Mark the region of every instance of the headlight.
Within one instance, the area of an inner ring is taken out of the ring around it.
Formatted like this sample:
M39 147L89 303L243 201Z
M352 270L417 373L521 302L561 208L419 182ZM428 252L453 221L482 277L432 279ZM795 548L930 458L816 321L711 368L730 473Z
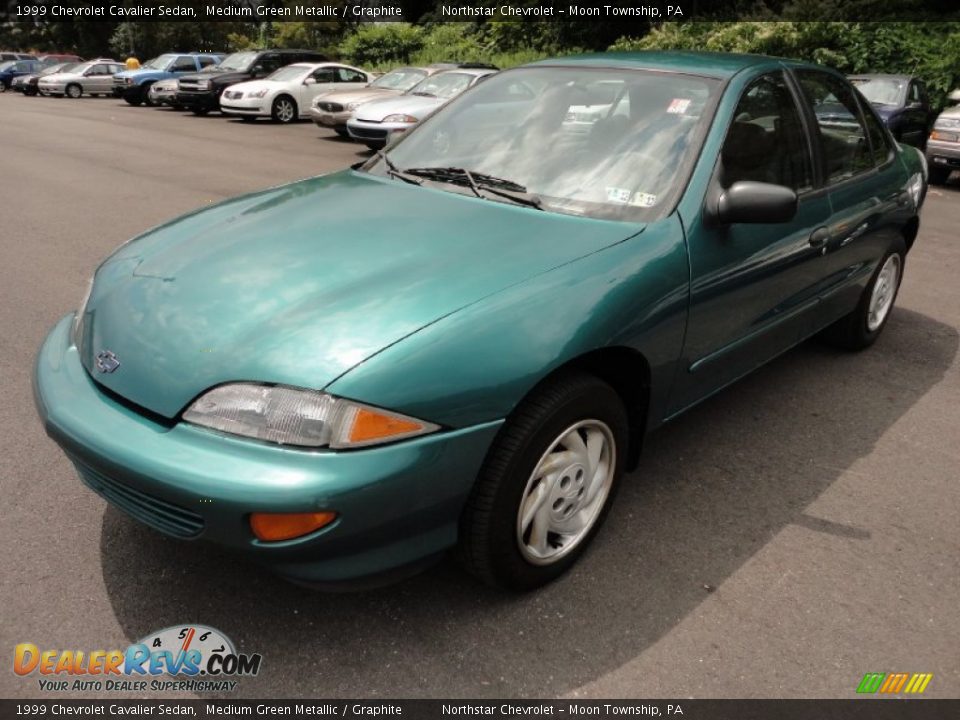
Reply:
M915 173L910 179L907 186L907 191L911 199L915 209L919 209L923 198L923 193L924 179L922 173Z
M383 120L384 123L414 123L418 122L418 118L405 114L394 114L386 116Z
M352 111L358 108L362 103L360 102L350 102L352 103L347 103L345 106L345 110L350 111Z
M247 97L252 98L262 98L269 92L266 88L261 90L255 91L247 93Z
M125 78L124 81L126 85L131 85L133 82L134 81L130 78Z
M340 449L375 445L434 432L439 426L402 415L356 403L320 392L283 386L269 386L250 383L234 383L213 388L198 399L182 414L185 421L223 432L286 445Z
M75 346L79 349L81 344L83 331L84 317L92 290L93 284L93 276L88 281L84 294L75 316L71 332L71 338Z

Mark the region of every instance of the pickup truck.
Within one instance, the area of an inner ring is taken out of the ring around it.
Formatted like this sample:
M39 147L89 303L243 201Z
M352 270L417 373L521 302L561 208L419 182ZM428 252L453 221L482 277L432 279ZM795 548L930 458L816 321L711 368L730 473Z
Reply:
M185 53L187 54L167 53L150 60L139 69L124 71L114 76L113 89L114 96L121 97L131 105L137 106L143 104L154 105L149 96L150 86L157 81L178 78L189 73L195 73L205 68L214 66L221 62L222 56L215 54Z

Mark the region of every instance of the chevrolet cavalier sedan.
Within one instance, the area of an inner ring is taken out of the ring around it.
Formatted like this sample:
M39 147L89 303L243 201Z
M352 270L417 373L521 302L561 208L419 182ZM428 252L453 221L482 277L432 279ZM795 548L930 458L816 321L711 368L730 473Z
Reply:
M468 570L485 581L521 591L542 586L573 566L596 535L626 473L636 466L645 435L799 342L817 333L850 350L866 349L882 334L894 304L926 190L926 166L917 149L896 144L876 114L843 76L828 69L775 58L695 53L600 54L540 62L494 75L454 100L362 166L232 199L162 225L121 246L98 267L78 310L57 323L39 350L34 385L39 416L90 488L137 520L173 537L214 542L247 555L298 582L321 585L379 581L409 573L454 548ZM589 105L599 86L614 96L588 129L565 122L572 109ZM826 102L842 104L852 121L820 125L816 108Z

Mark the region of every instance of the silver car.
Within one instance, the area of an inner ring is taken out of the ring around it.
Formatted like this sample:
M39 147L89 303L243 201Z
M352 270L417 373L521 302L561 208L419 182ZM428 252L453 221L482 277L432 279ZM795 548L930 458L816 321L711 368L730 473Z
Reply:
M151 84L148 91L148 100L149 104L159 106L170 106L176 109L182 109L182 107L176 103L176 96L179 86L179 78L172 78L157 81Z
M960 169L960 103L960 90L955 90L947 97L954 105L943 110L935 121L926 145L925 154L929 169L929 183L934 184L944 184L954 169Z
M498 71L485 68L462 68L437 73L423 80L405 93L396 97L377 100L360 105L353 113L347 123L347 130L352 138L364 143L373 150L384 147L393 133L406 131L424 118L485 77Z
M355 110L363 104L380 99L394 97L407 91L429 76L447 67L438 65L427 67L401 67L382 75L364 87L345 90L336 90L317 97L312 104L310 110L310 117L318 126L333 129L342 137L348 137L347 122Z
M66 72L57 73L40 78L38 85L39 92L44 95L65 96L72 98L78 98L85 94L109 96L112 92L113 76L126 69L124 65L111 59L101 58L85 62Z

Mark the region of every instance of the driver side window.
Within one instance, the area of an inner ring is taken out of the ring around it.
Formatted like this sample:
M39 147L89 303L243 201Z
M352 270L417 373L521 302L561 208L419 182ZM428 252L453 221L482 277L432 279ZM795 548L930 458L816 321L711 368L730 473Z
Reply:
M782 72L775 72L760 77L747 87L738 104L721 153L721 185L726 188L738 181L756 181L786 186L799 193L812 188L812 164L807 140L798 108Z

